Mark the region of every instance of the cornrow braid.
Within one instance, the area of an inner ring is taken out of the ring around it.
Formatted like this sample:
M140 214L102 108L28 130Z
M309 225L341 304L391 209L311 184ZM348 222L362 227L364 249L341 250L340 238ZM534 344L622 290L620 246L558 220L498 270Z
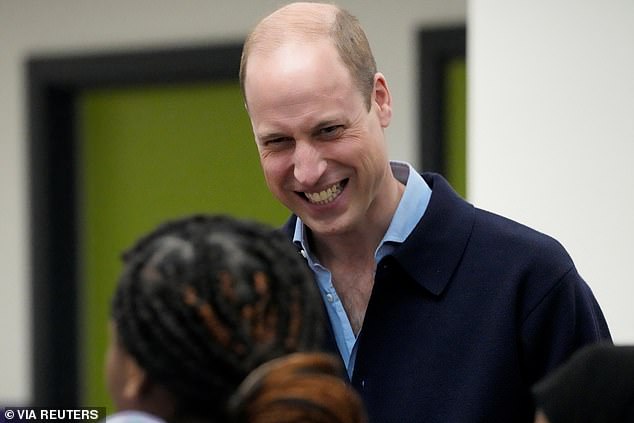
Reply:
M252 369L269 360L292 352L316 350L322 341L323 312L312 274L303 259L284 234L260 223L237 219L222 215L193 215L163 224L142 238L123 255L124 268L112 302L112 317L121 343L153 380L165 386L177 398L180 413L219 421L224 419L222 405Z

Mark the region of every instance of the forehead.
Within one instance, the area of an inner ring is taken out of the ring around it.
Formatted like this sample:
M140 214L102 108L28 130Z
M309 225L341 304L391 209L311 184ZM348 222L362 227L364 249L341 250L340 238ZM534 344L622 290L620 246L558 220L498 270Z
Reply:
M301 40L289 41L277 46L271 46L254 50L248 60L245 87L246 94L249 105L254 97L260 99L268 95L285 94L293 94L299 92L304 88L313 92L331 93L345 89L352 85L352 77L329 38L311 41Z
M353 82L350 73L341 60L336 49L328 39L306 43L292 42L286 43L271 50L254 52L249 59L245 91L249 113L254 126L258 125L262 119L277 115L304 117L315 114L336 114L337 110L353 106L358 102L362 102L361 96ZM317 116L316 119L323 119L325 116Z

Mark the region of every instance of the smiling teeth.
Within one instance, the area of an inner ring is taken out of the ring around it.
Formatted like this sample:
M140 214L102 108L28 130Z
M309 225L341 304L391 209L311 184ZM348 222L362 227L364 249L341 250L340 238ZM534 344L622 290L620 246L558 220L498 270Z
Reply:
M341 183L336 183L327 189L323 191L315 193L303 193L309 201L314 204L326 204L331 202L338 197L342 190L342 186Z

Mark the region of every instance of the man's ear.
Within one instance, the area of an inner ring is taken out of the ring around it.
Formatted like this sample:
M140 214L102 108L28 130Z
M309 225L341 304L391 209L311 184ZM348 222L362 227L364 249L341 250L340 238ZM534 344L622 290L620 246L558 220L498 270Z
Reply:
M374 83L373 100L377 109L381 126L384 128L388 127L392 116L392 103L391 94L387 85L386 79L382 73L376 73L374 79Z

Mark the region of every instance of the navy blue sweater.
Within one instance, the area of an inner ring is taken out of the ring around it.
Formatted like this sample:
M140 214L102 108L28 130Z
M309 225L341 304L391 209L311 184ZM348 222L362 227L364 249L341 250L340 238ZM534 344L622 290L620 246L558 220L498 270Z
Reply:
M432 191L431 200L423 217L406 241L377 265L374 286L358 341L358 348L352 384L362 394L372 423L385 422L465 423L532 422L534 410L530 392L530 386L568 358L572 352L586 344L611 339L606 321L590 289L580 276L565 249L554 239L511 220L476 208L459 197L442 177L436 174L422 174ZM290 219L285 230L292 236L295 218Z

